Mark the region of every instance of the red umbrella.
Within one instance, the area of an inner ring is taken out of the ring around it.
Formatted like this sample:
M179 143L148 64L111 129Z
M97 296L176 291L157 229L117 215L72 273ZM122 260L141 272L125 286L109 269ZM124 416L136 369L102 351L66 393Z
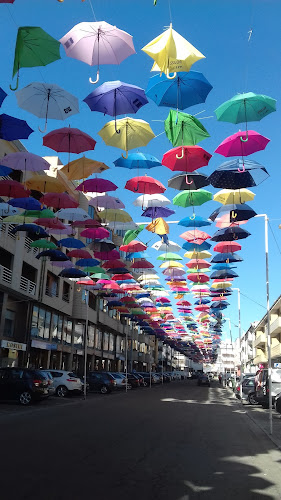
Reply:
M189 268L201 269L208 268L212 265L205 260L201 259L192 259L185 265Z
M110 281L110 283L104 284L102 288L103 289L108 289L116 291L118 291L118 293L124 293L124 292L120 286L115 282Z
M124 274L116 274L112 276L112 280L117 281L125 280L134 279L132 275L130 273L126 273Z
M89 179L82 182L76 189L76 190L84 192L88 192L99 193L110 191L114 191L119 187L112 182L106 179L98 178L92 178L94 179Z
M211 160L212 155L207 152L202 148L196 145L194 146L189 146L177 147L170 150L165 153L162 159L162 164L170 169L170 170L175 171L192 172L197 169L202 167L208 165L210 158Z
M70 258L92 258L92 255L87 251L83 249L76 249L68 252L67 255Z
M56 218L39 218L34 220L34 223L41 226L49 228L58 229L64 229L67 227Z
M127 253L134 252L141 252L146 250L147 248L147 246L143 243L139 241L135 240L132 240L128 245L124 245L120 246L120 251L123 251Z
M144 259L145 260L139 260L133 263L130 267L133 269L145 269L154 268L154 265Z
M109 231L102 227L97 227L99 228L90 228L86 229L81 232L81 237L83 237L91 239L102 239L108 237L110 233L109 232Z
M181 300L177 302L176 305L189 306L193 305L189 302L185 300Z
M80 205L79 204L76 200L66 193L54 193L50 192L50 193L45 194L40 198L40 202L45 205L49 207L60 209L63 208L76 208Z
M210 238L211 238L211 236L204 232L197 229L193 230L187 231L181 234L180 237L190 243L195 243L200 245L201 244L206 240Z
M109 260L105 262L104 263L102 266L103 268L108 269L113 269L124 268L125 266L124 262L120 260L116 259L114 260Z
M158 299L157 297L157 302L166 303L170 303L170 300L168 298L164 297L159 297Z
M205 283L209 281L209 276L203 273L191 273L193 274L189 274L187 277L190 281L197 282Z
M136 300L132 297L127 296L121 299L122 304L123 303L132 303L136 304Z
M120 257L120 252L114 249L113 250L106 252L108 251L98 251L94 252L94 257L101 260L110 260L119 259Z
M1 180L0 183L0 196L3 196L11 198L25 198L29 197L31 193L30 190L26 189L25 188L22 184L17 181L11 180Z
M217 243L214 248L214 251L221 253L231 253L236 252L242 249L242 246L238 243L234 241L222 241L218 243Z
M57 152L63 152L74 153L78 154L85 151L94 150L96 142L93 138L84 132L76 128L64 127L50 132L43 137L43 145L48 147L52 149Z
M86 228L101 227L101 223L99 221L91 219L85 219L87 220L78 221L74 221L70 224L73 226L80 228Z
M159 181L153 178L146 175L145 176L135 177L131 179L126 182L125 189L138 193L146 194L150 194L149 195L162 193L166 191L166 189L163 184Z

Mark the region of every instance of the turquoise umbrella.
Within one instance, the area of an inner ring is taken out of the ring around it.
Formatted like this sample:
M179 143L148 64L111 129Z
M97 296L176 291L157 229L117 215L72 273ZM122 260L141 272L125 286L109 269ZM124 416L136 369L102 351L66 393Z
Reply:
M220 105L215 111L217 120L236 124L244 122L260 121L263 118L272 112L276 111L276 100L270 97L264 95L256 94L252 92L248 92L237 95Z

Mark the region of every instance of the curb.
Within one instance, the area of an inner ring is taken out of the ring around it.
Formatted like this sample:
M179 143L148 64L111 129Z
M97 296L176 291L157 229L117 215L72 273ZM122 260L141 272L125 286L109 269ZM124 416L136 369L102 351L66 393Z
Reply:
M281 450L281 445L275 440L273 436L269 434L269 432L262 427L250 414L250 412L248 412L245 408L245 413L248 417L258 428L264 432L264 433L273 443L279 450L280 452Z

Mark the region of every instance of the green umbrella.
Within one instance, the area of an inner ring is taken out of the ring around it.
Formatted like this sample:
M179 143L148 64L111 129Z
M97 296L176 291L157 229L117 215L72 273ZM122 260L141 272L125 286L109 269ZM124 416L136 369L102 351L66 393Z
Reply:
M39 218L55 218L55 215L53 211L49 209L45 209L41 210L27 210L23 212L22 216L26 217Z
M268 96L256 94L252 92L248 92L237 95L220 105L215 111L217 120L236 124L244 122L260 121L263 118L272 112L276 111L276 100Z
M179 260L183 260L183 258L179 255L175 253L169 252L161 254L157 258L157 260L172 260L176 261Z
M106 280L110 280L111 278L105 273L103 273L99 272L101 273L97 273L91 274L90 278L99 280L101 279Z
M97 266L91 266L93 267L89 267L88 270L90 272L93 274L101 273L104 274L105 272L104 268Z
M136 238L141 231L145 228L145 224L141 224L135 229L126 231L126 232L123 239L123 245L127 245L128 244Z
M198 190L186 190L182 191L176 195L173 199L173 204L179 206L185 207L194 206L199 206L210 200L212 200L212 193L206 190L200 189Z
M52 242L45 239L41 239L30 243L30 247L33 248L51 249L57 249L57 246Z
M205 138L210 137L210 135L198 119L191 115L183 112L178 112L174 110L170 110L169 114L167 118L164 123L166 135L174 147L188 145L195 145L199 142Z
M60 42L53 38L40 27L33 27L25 26L18 29L15 51L13 71L13 78L17 72L16 88L10 86L11 90L15 90L18 88L19 80L19 70L23 67L31 67L44 66L56 60L60 59Z

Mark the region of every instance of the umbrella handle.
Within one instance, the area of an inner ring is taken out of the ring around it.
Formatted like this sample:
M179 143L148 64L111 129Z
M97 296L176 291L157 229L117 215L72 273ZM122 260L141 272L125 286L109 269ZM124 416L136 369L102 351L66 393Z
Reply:
M45 122L45 124L44 129L41 129L39 125L38 128L38 129L41 133L45 133L47 129L47 122Z
M13 88L10 84L9 86L10 90L15 91L18 89L19 81L19 74L17 74L16 86L14 87Z
M176 78L177 74L175 71L170 77L169 69L167 67L166 73L166 77L171 80Z
M89 81L91 84L95 84L98 83L100 77L99 76L99 71L98 69L96 79L97 80L93 81L90 76Z
M237 217L237 213L236 213L233 211L232 210L231 217L231 218L235 219Z
M192 178L190 182L188 181L188 177L186 174L186 183L187 185L191 185L193 183L193 179Z
M240 137L240 141L243 142L247 142L249 140L248 133L248 129L246 132L246 139L242 139L244 138L241 136Z
M128 157L128 151L126 151L126 155L124 157L123 152L121 156L125 159L129 158ZM120 132L120 131L119 130L119 132Z
M182 146L182 152L180 157L177 153L176 155L177 160L178 159L182 159L184 156L184 149Z
M246 171L244 163L243 164L243 168L241 169L238 168L238 172L241 173L245 172Z
M230 261L228 257L226 260L227 265L228 264L229 264Z
M190 220L194 220L196 216L194 212L193 215L189 217Z
M233 240L238 240L238 236L234 233L233 236Z

